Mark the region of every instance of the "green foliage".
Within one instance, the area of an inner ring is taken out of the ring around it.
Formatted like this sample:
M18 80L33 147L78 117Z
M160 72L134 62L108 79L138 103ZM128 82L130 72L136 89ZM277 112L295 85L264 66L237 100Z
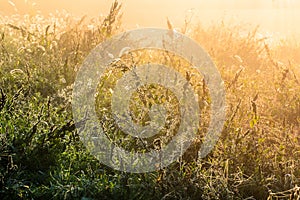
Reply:
M71 112L71 101L72 89L78 67L90 50L100 42L118 32L120 28L120 4L114 2L108 15L104 18L90 20L85 17L77 19L65 13L60 13L49 18L38 15L34 16L16 16L9 18L1 18L0 31L0 199L232 199L247 199L299 198L300 170L300 122L299 45L285 42L276 45L268 44L267 38L258 38L257 29L244 36L240 34L243 27L222 24L206 29L199 26L191 27L190 35L206 49L214 60L225 82L227 99L227 119L220 141L208 157L198 160L197 153L209 120L210 100L208 91L201 75L197 75L185 61L166 52L141 51L126 55L106 72L102 79L96 99L98 116L111 118L108 102L117 79L135 66L150 62L157 62L174 67L191 82L199 97L199 106L201 110L201 127L199 131L199 140L195 140L183 157L163 170L142 174L132 174L115 171L103 165L87 152L76 131ZM154 104L168 104L169 118L176 130L178 113L175 96L159 95L169 93L165 88L149 85L134 93L131 104L135 121L142 124L148 123L149 117L144 110ZM143 147L136 141L124 140L118 144L130 149ZM115 134L108 119L107 134L117 141L125 135L121 133ZM161 140L166 142L173 133L161 132ZM155 148L155 139L149 138L147 148ZM149 97L149 90L153 96Z

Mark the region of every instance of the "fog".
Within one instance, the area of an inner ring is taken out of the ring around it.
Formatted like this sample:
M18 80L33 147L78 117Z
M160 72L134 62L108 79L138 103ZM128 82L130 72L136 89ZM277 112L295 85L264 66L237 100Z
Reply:
M300 35L300 29L298 25L300 24L300 0L211 0L209 1L203 0L124 0L120 1L123 5L123 23L124 27L129 29L139 27L166 27L166 18L168 17L175 27L181 27L184 23L184 19L192 17L194 22L199 22L205 26L209 25L216 22L225 21L229 23L237 23L250 24L253 26L260 25L261 31L270 34L285 36L293 35L297 36ZM50 1L46 0L13 0L9 1L5 0L0 0L0 15L8 15L18 13L35 13L40 12L45 14L59 10L64 10L78 16L87 15L93 17L107 13L113 0L54 0Z

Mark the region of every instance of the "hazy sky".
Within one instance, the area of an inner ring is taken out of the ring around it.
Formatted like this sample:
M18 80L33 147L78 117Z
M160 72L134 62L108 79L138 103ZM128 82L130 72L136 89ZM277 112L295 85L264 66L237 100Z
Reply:
M251 23L254 25L259 25L264 29L270 32L277 32L284 35L292 32L296 34L300 34L300 0L119 0L123 5L123 24L128 28L134 28L138 25L142 27L150 26L155 27L166 27L166 16L170 19L175 26L183 26L185 16L193 15L194 21L199 21L205 25L215 21L219 21L223 19L227 20L240 21L246 23ZM15 13L27 13L31 11L38 10L45 14L51 12L64 9L75 15L84 15L95 16L107 13L113 0L23 0L0 0L0 14L5 15ZM11 5L15 3L15 8ZM36 5L32 6L33 2Z

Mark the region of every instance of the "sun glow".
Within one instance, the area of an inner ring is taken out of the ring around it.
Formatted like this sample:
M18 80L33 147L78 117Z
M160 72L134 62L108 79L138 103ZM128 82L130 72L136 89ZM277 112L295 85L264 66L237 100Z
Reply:
M125 27L129 29L139 27L166 27L167 17L175 27L183 27L186 18L193 18L193 21L199 22L203 25L208 25L217 22L234 20L238 22L248 23L254 26L258 25L267 32L272 32L279 35L300 35L300 29L296 25L300 24L300 1L292 0L248 0L244 1L230 0L213 0L209 1L199 0L188 0L184 1L178 0L166 0L162 1L156 0L122 0L123 6L122 10L123 14L122 22ZM45 14L63 10L75 15L81 16L86 15L93 17L98 16L102 14L106 14L113 0L78 0L74 1L68 0L54 0L50 1L42 0L0 0L0 15L5 15L19 13L23 14L26 13L32 14L41 13Z

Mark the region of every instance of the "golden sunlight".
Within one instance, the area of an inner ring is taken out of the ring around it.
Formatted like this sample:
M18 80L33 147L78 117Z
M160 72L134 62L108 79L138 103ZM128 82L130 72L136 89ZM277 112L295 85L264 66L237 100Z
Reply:
M300 0L0 0L0 200L29 199L79 199L83 200L102 199L141 199L145 200L160 199L188 199L192 200L207 199L281 199L300 200Z
M254 26L258 25L267 32L271 32L274 34L279 34L284 36L292 34L296 35L300 33L300 28L295 25L300 24L300 1L294 0L246 0L242 1L238 0L213 0L209 1L199 0L162 0L123 0L123 24L128 28L145 27L149 26L154 27L166 27L166 18L169 18L175 27L181 27L184 23L184 19L192 17L194 21L200 22L201 24L206 25L223 20L233 20L240 21L244 23L250 23ZM0 14L5 15L17 13L32 13L41 12L45 14L57 11L65 10L72 14L80 16L87 15L93 17L98 16L102 14L106 14L113 0L54 0L50 1L42 0L0 0Z

